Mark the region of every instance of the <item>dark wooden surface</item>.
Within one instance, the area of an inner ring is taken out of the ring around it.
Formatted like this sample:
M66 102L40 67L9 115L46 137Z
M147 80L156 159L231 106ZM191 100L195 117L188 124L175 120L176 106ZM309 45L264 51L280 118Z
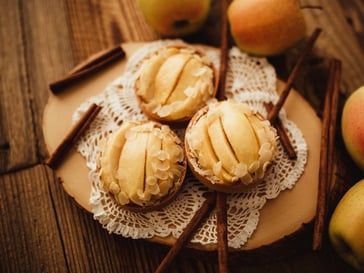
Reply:
M0 272L153 272L166 254L166 247L141 240L132 240L109 234L65 193L55 174L42 163L48 156L42 134L42 114L49 95L48 83L62 77L74 66L96 52L123 42L136 41L151 41L159 38L145 23L136 6L135 0L110 0L106 1L84 0L77 1L67 0L1 0L0 17L0 193ZM294 87L300 91L320 116L326 84L328 61L333 56L343 61L343 77L341 87L341 104L352 91L364 83L364 2L360 0L300 0L308 27L307 36L316 27L321 27L323 32L310 59L301 71ZM270 272L274 273L327 272L354 272L334 254L326 240L324 250L316 253L309 251L295 255L291 258L264 263L235 263L230 266L232 272ZM335 167L335 186L331 199L332 208L342 193L358 178L356 170L342 147L338 132L337 155L340 159ZM170 272L217 272L216 261L194 257L184 253L179 256ZM200 33L186 38L187 41L219 46L218 2L213 0L211 14L205 27ZM269 59L276 68L279 76L285 80L304 44L300 44L283 55Z

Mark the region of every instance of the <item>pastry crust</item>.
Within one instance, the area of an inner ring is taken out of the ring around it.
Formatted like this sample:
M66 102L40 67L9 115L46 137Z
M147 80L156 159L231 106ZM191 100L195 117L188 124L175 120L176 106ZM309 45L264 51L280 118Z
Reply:
M186 130L185 141L186 155L192 171L196 177L209 187L219 191L230 192L241 192L247 189L251 186L263 180L268 169L271 165L274 159L277 148L277 137L276 130L271 126L269 122L246 106L246 105L230 100L209 105L197 112L190 122Z
M158 208L168 203L175 195L182 186L186 172L186 160L184 151L181 140L177 136L167 125L163 125L156 122L150 121L135 122L134 121L124 122L122 126L109 137L103 150L100 162L101 166L100 178L105 189L113 195L117 203L128 209L135 211L146 211Z
M136 79L135 91L140 107L145 114L150 118L157 121L169 124L182 124L187 122L198 110L206 105L206 102L216 95L218 77L216 69L210 59L201 52L190 46L169 46L158 50L147 57L143 63L140 70L140 76Z

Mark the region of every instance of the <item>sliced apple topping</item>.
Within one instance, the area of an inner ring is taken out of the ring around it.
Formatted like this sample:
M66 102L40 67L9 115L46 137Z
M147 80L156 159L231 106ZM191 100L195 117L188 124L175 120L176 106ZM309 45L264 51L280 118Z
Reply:
M243 104L232 101L223 101L209 106L199 111L191 121L186 131L185 139L189 162L192 166L193 171L197 171L200 176L210 178L210 182L214 183L227 184L241 183L247 185L263 178L266 172L268 167L273 161L277 147L277 139L276 130L270 125L269 121L265 120L259 115Z
M214 69L211 61L205 56L191 48L166 47L160 50L145 60L141 67L140 74L136 83L136 93L143 109L146 113L164 120L177 120L191 117L196 111L206 105L207 101L214 97L214 93L216 89Z
M181 145L180 139L172 132L168 126L149 121L141 123L135 122L126 122L115 132L111 136L108 140L103 151L101 159L101 173L100 177L104 187L115 197L116 201L122 205L132 203L141 206L147 206L153 204L157 200L167 195L178 188L182 182L186 169L184 151Z

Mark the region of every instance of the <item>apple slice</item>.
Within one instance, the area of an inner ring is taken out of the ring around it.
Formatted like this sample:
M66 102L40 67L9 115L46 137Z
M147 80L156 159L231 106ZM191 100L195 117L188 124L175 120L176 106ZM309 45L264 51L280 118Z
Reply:
M203 106L202 103L198 103L198 102L203 100L200 99L202 96L200 92L196 91L196 96L192 97L188 97L183 101L178 101L174 102L169 105L166 106L173 109L173 110L169 115L169 119L175 120L192 114L199 108Z
M148 102L153 98L154 92L154 83L160 68L166 60L168 58L173 55L178 53L178 48L169 48L158 54L154 55L148 59L148 62L144 62L141 69L142 71L139 81L139 88L137 89L137 93L143 100Z
M127 137L120 157L118 170L117 177L119 180L120 187L124 189L122 190L128 195L130 200L136 204L140 204L140 199L137 193L144 192L145 170L146 151L148 140L148 133L144 132L134 132L133 137ZM134 164L130 164L131 161Z
M243 108L238 108L236 104L228 104L224 103L219 107L222 112L221 118L224 130L228 140L230 144L233 149L235 155L238 159L240 163L243 163L249 166L251 164L258 159L259 146L253 129L250 122L247 117L245 112Z
M179 54L173 55L166 59L166 60L162 65L159 70L156 76L155 83L154 97L160 105L164 105L173 91L184 68L186 64L191 57L191 54L181 53Z
M123 146L125 142L125 132L134 125L130 123L125 124L117 131L111 136L111 141L106 142L103 152L101 160L102 169L101 174L101 178L106 185L111 188L111 193L115 194L119 193L120 189L115 178L115 175L118 169L119 161Z
M204 66L203 63L202 63L194 58L190 58L186 64L170 97L168 98L167 103L171 103L177 101L183 101L187 96L185 92L186 88L192 88L195 86L196 82L199 78L199 74L198 73L200 69Z
M220 118L215 118L212 120L207 120L208 132L209 138L218 160L222 162L222 167L227 170L231 174L233 174L237 167L238 163L239 163L233 150L225 134L222 123Z
M194 128L194 138L198 139L196 147L192 147L198 152L198 157L200 158L199 163L203 169L211 170L212 174L219 177L223 177L224 180L229 181L233 181L233 177L223 168L221 162L217 157L210 141L209 140L209 135L207 126L205 121L205 117L202 117L196 124Z

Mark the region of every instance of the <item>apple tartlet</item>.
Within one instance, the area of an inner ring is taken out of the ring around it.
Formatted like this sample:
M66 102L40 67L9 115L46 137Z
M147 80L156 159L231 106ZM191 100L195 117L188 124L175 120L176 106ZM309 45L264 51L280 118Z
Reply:
M187 122L197 110L205 106L207 101L215 96L217 88L217 81L216 70L210 59L201 52L196 50L192 47L177 47L169 46L158 50L146 58L142 64L135 84L136 94L140 107L145 114L150 118L157 121L172 124Z
M275 128L271 126L269 121L253 111L244 104L228 100L209 105L199 110L191 120L186 130L185 139L185 143L186 155L190 168L197 178L207 186L215 190L227 192L242 192L250 187L263 180L274 159L277 148L277 136Z
M181 141L175 133L170 129L168 125L163 125L153 121L133 122L126 122L108 138L103 149L100 164L101 168L100 177L102 183L105 189L112 194L118 204L133 211L146 211L159 208L169 203L177 193L183 184L187 165L183 146Z

